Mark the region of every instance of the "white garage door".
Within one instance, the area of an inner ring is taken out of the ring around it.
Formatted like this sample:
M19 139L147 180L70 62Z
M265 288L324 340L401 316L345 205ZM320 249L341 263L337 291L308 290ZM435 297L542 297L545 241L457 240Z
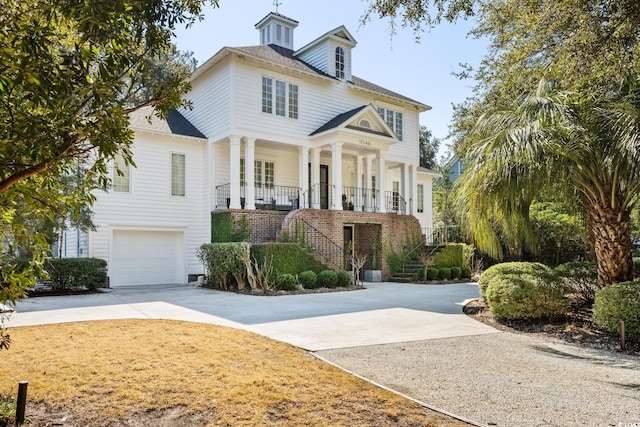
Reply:
M131 231L127 230L115 230L113 236L113 243L112 264L109 268L110 286L186 283L186 279L183 243L184 232Z

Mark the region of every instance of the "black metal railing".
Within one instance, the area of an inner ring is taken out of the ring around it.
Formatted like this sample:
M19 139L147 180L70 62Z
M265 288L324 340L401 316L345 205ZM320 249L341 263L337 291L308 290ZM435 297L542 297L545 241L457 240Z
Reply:
M321 209L328 209L333 207L332 201L333 185L323 184L313 184L311 188L303 193L302 199L304 208L313 208L317 206Z
M269 185L258 185L254 187L254 201L256 209L261 210L283 210L281 211L295 210L300 208L300 188L291 186ZM216 186L216 209L227 209L230 207L231 193L231 187L229 183ZM240 186L240 196L241 208L244 209L246 205L246 186Z
M355 210L369 212L375 212L376 210L375 200L376 200L375 196L376 192L373 189L344 186L342 188L342 206L343 210Z
M452 226L439 226L428 228L423 228L422 231L425 239L425 243L430 246L439 245L450 243L458 243L463 241L459 226L454 225Z
M287 239L294 241L311 248L318 254L322 262L330 268L339 269L344 268L345 255L344 248L340 245L332 240L327 236L303 218L294 216L288 226L289 234Z
M406 202L404 198L400 193L393 191L385 191L385 207L387 213L406 214Z

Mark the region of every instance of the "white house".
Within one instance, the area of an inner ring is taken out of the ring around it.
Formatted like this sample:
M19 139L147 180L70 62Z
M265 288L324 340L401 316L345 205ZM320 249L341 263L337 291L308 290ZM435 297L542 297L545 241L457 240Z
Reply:
M211 215L221 211L246 216L259 228L254 219L266 215L279 220L277 227L286 229L296 217L345 248L349 240L363 246L370 245L372 232L385 239L398 239L399 227L429 229L432 225L431 183L436 174L419 167L419 114L431 107L352 75L352 52L357 42L344 26L333 29L300 48L294 48L294 31L299 22L272 12L256 24L260 44L246 47L224 47L194 72L191 92L185 96L194 108L173 113L164 121L147 121L150 111L140 110L130 117L135 136L133 151L136 167L127 169L123 176L114 174L113 189L96 195L94 222L98 229L83 239L73 231L67 235L68 256L91 256L107 259L111 286L186 282L188 275L202 274L203 267L195 256L198 246L210 240Z

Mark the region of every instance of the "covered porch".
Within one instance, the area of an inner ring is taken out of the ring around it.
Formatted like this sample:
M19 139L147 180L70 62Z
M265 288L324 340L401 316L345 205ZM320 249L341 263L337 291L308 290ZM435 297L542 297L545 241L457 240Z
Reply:
M276 141L239 135L234 135L218 143L228 159L228 178L218 176L213 197L214 209L274 210L283 211L302 209L322 209L401 214L413 214L413 203L416 193L418 164L403 163L387 157L389 148L400 141L380 117L372 105L367 105L339 115L309 135L305 140L287 141Z

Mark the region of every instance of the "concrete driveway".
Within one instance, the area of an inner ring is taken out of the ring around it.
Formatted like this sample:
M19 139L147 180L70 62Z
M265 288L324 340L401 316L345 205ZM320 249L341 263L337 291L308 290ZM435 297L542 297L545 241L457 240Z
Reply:
M222 325L247 330L312 351L493 333L497 331L462 314L462 307L466 301L478 296L477 284L471 283L440 285L425 285L386 283L366 283L366 289L354 291L282 296L253 296L218 291L189 285L132 287L110 289L103 293L58 297L33 297L19 303L14 314L10 316L7 327L89 320L128 318L174 319Z

